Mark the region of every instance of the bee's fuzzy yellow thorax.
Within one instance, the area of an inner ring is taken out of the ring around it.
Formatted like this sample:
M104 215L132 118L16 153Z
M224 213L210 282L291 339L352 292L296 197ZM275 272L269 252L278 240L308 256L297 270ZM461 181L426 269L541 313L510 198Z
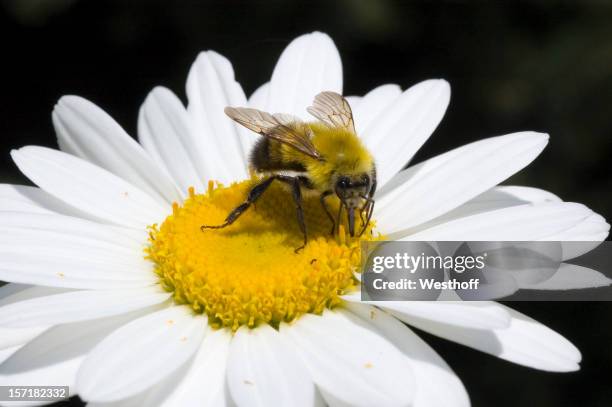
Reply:
M324 161L317 161L313 160L308 167L309 174L316 186L322 189L326 188L328 183L332 181L334 174L353 175L351 174L369 173L373 166L373 158L361 141L355 134L347 130L339 128L330 128L320 123L308 123L314 134L313 143L324 159Z

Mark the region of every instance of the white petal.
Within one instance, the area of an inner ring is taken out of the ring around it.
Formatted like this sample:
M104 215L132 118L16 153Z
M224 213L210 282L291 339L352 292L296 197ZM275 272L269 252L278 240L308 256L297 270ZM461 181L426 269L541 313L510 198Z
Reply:
M547 135L530 132L525 132L491 138L472 143L428 160L401 172L392 183L401 182L400 186L387 193L383 190L376 204L375 215L378 227L382 230L392 232L415 226L435 218L461 205L498 184L530 163L544 148L548 139Z
M358 135L367 140L368 135L373 134L366 131L371 124L374 127L373 121L389 108L396 99L402 93L400 87L395 84L386 84L377 87L369 92L359 101L357 105L351 104L356 130ZM379 153L374 155L384 160L383 152Z
M231 336L227 330L211 330L207 333L201 346L193 361L189 366L185 375L177 386L168 391L167 397L161 405L168 407L179 406L197 405L203 407L215 407L220 406L219 402L224 400L226 368Z
M181 377L182 369L178 369L178 370L154 386L130 397L115 401L107 402L88 402L86 407L139 407L143 406L152 407L159 407L163 401L168 392L172 390L180 381Z
M437 171L450 163L454 163L458 160L466 160L473 164L474 157L466 157L466 155L476 155L478 159L482 155L487 155L503 149L507 144L530 147L535 143L536 145L542 142L548 143L548 134L531 132L527 131L492 137L470 143L454 149L412 166L395 175L391 181L377 190L376 196L380 199L386 196L400 186L404 186L407 181L412 182L413 178L419 179L424 175ZM523 195L529 194L519 192L521 187L517 187L515 193Z
M70 395L74 395L76 391L75 381L77 371L86 354L100 341L111 332L132 319L152 310L141 310L124 315L90 321L60 325L51 328L29 342L14 353L0 366L0 385L30 385L34 384L57 385L66 385L70 387Z
M225 115L224 108L228 106L246 106L246 98L241 87L234 79L234 72L230 62L224 57L212 51L201 52L192 66L187 79L187 95L189 101L187 111L193 123L192 138L197 153L206 169L205 174L223 183L228 183L246 178L247 174L246 156L247 152L243 151L241 133L236 124Z
M215 407L223 407L227 405L227 399L225 382L226 362L231 336L226 330L208 330L198 352L191 362L180 368L153 387L133 396L114 402L89 402L87 407L138 407L142 406L153 407L165 406L169 407L184 406Z
M63 151L75 155L111 172L160 200L170 203L180 199L174 185L167 175L154 163L137 142L128 135L110 116L97 106L86 99L76 96L64 96L58 102L54 109L53 120L58 139L58 144Z
M569 228L553 235L546 236L546 240L555 241L586 241L599 242L605 240L609 232L610 226L602 216L593 212L591 215Z
M37 384L42 383L46 386L69 386L69 396L76 395L74 383L75 377L80 364L82 363L83 357L81 356L51 364L41 366L37 368L26 371L22 371L14 373L6 373L1 365L0 368L0 386L31 386L35 383ZM13 404L2 404L6 406L42 405L46 403L40 402L16 402Z
M19 328L8 328L0 327L0 350L5 349L16 346L22 345L28 342L46 330L49 326L43 326L41 327Z
M238 406L254 406L265 407L274 405L285 406L299 406L310 407L314 405L315 395L315 387L305 368L294 352L275 330L266 324L254 329L242 328L237 331L232 340L229 354L227 372L229 389L233 399Z
M120 400L108 402L88 402L86 407L139 407L143 406L150 407L157 407L161 406L165 398L176 386L180 384L185 372L183 368L179 368L179 369L154 386L143 391L135 395ZM180 404L176 404L172 406L180 406Z
M31 298L35 298L46 295L50 295L67 291L68 290L48 287L39 287L27 285L9 283L0 287L0 307ZM46 330L49 326L45 323L40 326L25 328L12 328L0 327L0 350L22 345L28 342Z
M0 280L28 284L44 285L54 287L89 289L106 289L150 286L157 282L156 276L134 262L130 264L125 260L117 260L110 257L103 259L104 255L113 254L112 250L94 250L77 244L78 239L71 239L65 235L49 233L46 238L41 235L38 241L31 239L14 242L8 242L2 239L2 254L0 258ZM33 247L37 251L36 256L32 256ZM121 254L117 250L114 254ZM56 239L51 241L43 239ZM147 266L152 270L152 265Z
M294 343L302 360L327 402L332 405L371 406L410 405L413 398L415 380L409 362L395 346L377 332L375 327L345 311L327 311L321 316L306 314L290 325L281 324L281 333Z
M13 256L4 256L0 261L0 280L22 283L46 285L54 287L60 287L86 289L115 289L135 287L144 287L156 284L157 278L153 275L149 276L136 274L128 274L122 271L118 272L109 267L101 267L84 263L73 265L68 261L61 260L51 262L52 259L42 258L28 260L28 264L22 264L25 260L23 256Z
M0 288L2 294L0 301L0 307L16 303L17 302L53 295L72 291L72 290L63 288L49 287L10 283Z
M599 242L605 240L609 233L610 226L602 216L593 212L592 214L569 228L557 233L540 238L539 240L562 242L563 248L563 260L572 259L590 251L599 245ZM512 186L503 186L494 188L504 194L509 194L525 202L537 203L552 202L562 202L559 197L547 191L535 188ZM581 242L577 244L571 242Z
M486 212L453 220L416 233L401 240L426 241L524 241L538 240L547 236L563 231L589 217L593 213L588 208L581 204L562 202L554 202L535 205L528 204L510 207Z
M540 238L539 240L550 241L560 241L563 248L563 260L572 259L588 252L599 246L600 242L604 241L609 234L610 226L602 216L592 212L590 215L572 225L568 228Z
M34 370L47 365L52 365L67 360L83 356L105 337L118 328L134 319L151 312L160 307L151 307L120 315L93 320L59 325L50 328L26 344L0 367L2 373L12 374Z
M3 304L6 298L14 295L24 291L33 286L22 284L6 283L8 284L0 285L0 304Z
M195 353L203 338L206 327L206 319L200 316L196 316L186 307L173 306L133 321L115 331L95 347L89 354L78 372L77 386L80 396L87 401L109 402L122 399L138 393L164 379L189 360Z
M168 89L161 87L156 87L148 95L139 112L138 127L139 139L145 150L151 155L158 165L165 169L172 176L179 188L181 193L185 195L189 187L193 186L195 190L201 192L205 190L203 179L212 175L205 172L205 166L201 163L205 158L198 155L193 146L192 134L193 130L191 120L180 100Z
M545 202L560 202L561 200L558 196L548 191L533 187L517 186L498 186L492 190L507 196L507 198L514 198L522 202L540 203Z
M0 309L20 302L47 296L73 291L68 289L51 287L35 286L20 284L8 283L0 288ZM23 345L36 337L48 329L51 324L44 322L38 325L24 328L16 328L0 327L0 350L18 345Z
M88 407L138 407L142 406L153 407L159 407L159 400L163 395L162 391L167 387L160 384L152 389L131 397L124 399L112 402L104 403L106 402L89 402L85 405ZM158 402L153 402L149 404L145 404L145 401L152 397L156 397ZM175 381L171 379L172 383Z
M0 307L0 323L1 327L16 328L35 327L45 325L51 325L74 322L99 318L126 313L138 309L161 303L168 299L170 294L155 287L118 290L76 291L35 298Z
M351 107L353 109L359 105L362 99L362 97L360 96L345 96L345 98Z
M32 213L56 213L87 218L87 214L75 208L70 206L39 188L30 186L5 184L0 184L0 211Z
M143 229L148 225L162 221L170 211L169 205L163 205L132 185L112 174L88 162L65 153L43 147L29 146L17 150L13 150L11 154L19 169L31 180L47 192L59 199L99 218L107 220L113 223Z
M405 325L386 313L373 307L354 304L349 304L347 309L369 322L408 358L414 372L416 381L416 392L412 406L417 407L457 407L470 405L469 397L463 385L457 376L437 353Z
M8 283L0 288L0 307L20 301L47 295L50 295L68 291L65 289L60 289L48 287L33 286L27 285ZM10 328L0 327L0 350L22 345L26 343L42 333L49 327L47 323L40 326L27 328Z
M270 87L270 82L266 82L256 89L250 97L248 101L248 106L254 108L261 110L267 109Z
M402 238L437 225L461 218L498 209L521 205L528 203L558 202L562 201L550 192L535 188L512 186L499 186L484 192L458 207L425 223L394 233L393 238L397 239Z
M64 234L74 238L97 242L101 245L107 244L113 249L131 253L138 258L142 258L141 250L148 237L146 230L139 230L102 224L74 217L50 213L39 213L0 212L0 230L10 233L16 231L33 235L48 233Z
M468 328L483 329L494 329L506 327L510 324L510 315L499 304L491 302L433 301L373 301L361 302L359 293L343 296L342 298L352 303L374 305L386 310L404 322L409 323L414 319L424 319Z
M15 345L11 345L11 347L3 348L5 349L0 349L0 365L17 351L20 349L22 344L19 344Z
M316 95L322 91L334 91L342 94L342 65L338 51L334 43L328 35L318 32L314 32L299 37L292 41L285 49L281 55L274 69L270 83L269 97L266 111L291 114L304 119L310 119L305 109L311 105Z
M424 320L411 322L415 327L441 337L473 348L511 362L542 370L562 372L578 370L581 357L579 350L566 339L549 328L520 313L504 306L512 317L510 326L504 329L494 330L479 330L455 327L445 324Z
M129 234L125 236L116 228L74 218L66 217L62 225L62 215L26 214L17 213L11 219L9 214L1 214L0 218L8 226L0 226L0 275L0 279L20 283L45 285L57 287L98 289L122 287L141 287L154 284L157 280L153 272L153 264L144 258L141 246Z
M450 86L445 80L428 80L415 85L408 89L376 117L371 119L371 123L364 131L363 136L366 143L375 157L377 168L377 176L379 185L383 186L408 163L433 132L443 117L450 99Z
M607 277L603 274L589 268L577 265L564 263L560 265L559 269L548 279L544 281L532 284L522 284L520 288L539 290L559 290L578 289L598 287L605 287L612 284L612 280Z

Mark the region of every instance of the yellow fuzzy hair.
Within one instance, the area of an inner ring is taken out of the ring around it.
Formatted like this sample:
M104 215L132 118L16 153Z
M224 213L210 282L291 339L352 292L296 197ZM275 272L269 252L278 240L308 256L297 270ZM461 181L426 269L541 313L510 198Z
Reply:
M307 172L316 189L321 191L331 189L335 176L339 174L348 176L371 172L373 165L373 158L361 141L353 132L340 128L330 128L320 122L307 123L314 133L312 141L316 149L325 160L320 161L307 156L291 147L286 145L281 146L282 155L286 159L303 163L307 167Z

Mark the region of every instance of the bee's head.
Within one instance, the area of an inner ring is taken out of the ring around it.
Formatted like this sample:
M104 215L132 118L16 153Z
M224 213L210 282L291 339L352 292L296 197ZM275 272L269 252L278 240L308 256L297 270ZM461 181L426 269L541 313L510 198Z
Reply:
M347 211L349 224L349 232L351 236L354 236L355 210L361 210L364 204L364 200L372 187L372 180L370 175L366 173L359 173L361 174L339 175L336 179L334 187L334 191Z

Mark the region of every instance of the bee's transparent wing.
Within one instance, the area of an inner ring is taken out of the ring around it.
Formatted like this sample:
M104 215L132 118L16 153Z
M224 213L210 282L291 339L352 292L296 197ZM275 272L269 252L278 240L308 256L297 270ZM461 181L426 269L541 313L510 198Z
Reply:
M318 94L315 98L312 106L307 108L307 111L312 115L330 127L337 127L344 128L354 133L355 133L354 121L351 108L347 100L341 95L337 93L329 91L325 91Z
M272 114L255 109L238 107L226 107L224 110L227 116L247 128L261 135L275 140L288 145L309 156L318 159L322 158L319 153L311 142L312 132L309 126L293 116L284 114Z

